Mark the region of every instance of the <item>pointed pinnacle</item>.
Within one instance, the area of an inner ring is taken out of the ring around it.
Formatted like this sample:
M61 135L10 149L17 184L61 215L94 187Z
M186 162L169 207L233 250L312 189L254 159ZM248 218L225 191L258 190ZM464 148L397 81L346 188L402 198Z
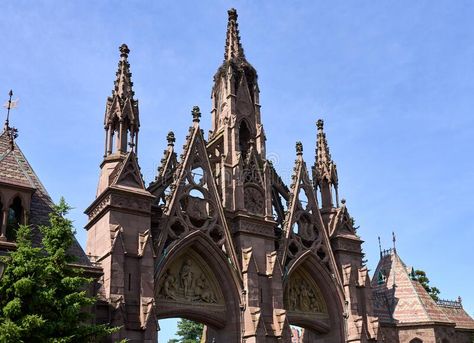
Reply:
M129 54L130 50L126 44L122 44L119 48L120 54L120 60L118 66L118 70L116 73L115 89L114 89L113 93L125 98L129 97L133 98L134 94L132 89L133 83L131 80L132 75L130 71L130 66L127 59Z
M174 146L175 140L175 136L173 131L170 131L167 135L166 140L167 138L168 146Z
M232 8L233 9L228 10L228 21L226 39L226 44L225 51L224 60L227 61L234 59L245 59L244 51L241 44L240 39L237 20L238 16L236 9Z
M192 110L193 122L195 122L199 123L200 121L201 114L200 112L200 108L198 106L194 106Z

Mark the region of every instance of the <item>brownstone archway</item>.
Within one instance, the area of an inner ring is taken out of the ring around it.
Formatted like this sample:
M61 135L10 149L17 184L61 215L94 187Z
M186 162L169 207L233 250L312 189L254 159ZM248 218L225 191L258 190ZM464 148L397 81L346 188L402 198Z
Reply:
M155 287L156 313L157 319L180 317L196 321L206 325L207 341L226 342L236 342L240 340L240 303L241 285L238 275L221 249L207 236L199 231L194 231L174 245L164 254L164 258L157 263L155 271Z
M284 285L284 297L285 307L288 312L288 318L291 325L295 325L305 329L303 339L304 342L316 342L339 343L345 341L344 320L344 303L342 291L333 278L325 265L322 264L317 256L313 252L309 251L302 255L289 266L287 275Z

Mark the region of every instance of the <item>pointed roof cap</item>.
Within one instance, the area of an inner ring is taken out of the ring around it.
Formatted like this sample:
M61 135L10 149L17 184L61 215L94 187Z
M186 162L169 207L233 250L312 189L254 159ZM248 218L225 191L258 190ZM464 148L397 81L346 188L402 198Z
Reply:
M316 150L315 163L315 168L318 181L319 182L323 179L325 179L334 185L338 186L338 181L336 165L332 160L325 134L323 130L324 126L324 121L321 119L319 119L316 124L318 129L317 138Z
M231 8L228 12L228 21L226 38L226 42L224 58L225 61L228 61L236 59L241 59L245 60L245 56L243 48L240 39L237 20L238 16L237 12L235 8Z
M106 110L104 122L104 125L111 123L115 118L121 120L128 118L132 125L134 131L138 131L139 126L139 120L138 101L134 99L133 83L131 80L132 74L130 71L130 65L128 61L128 55L131 51L126 44L122 44L119 48L120 54L120 58L118 64L118 69L116 73L116 79L114 82L114 88L112 91L112 96L107 98Z
M319 119L316 124L318 129L317 138L316 161L319 163L332 163L331 155L329 149L329 147L327 141L326 136L323 130L324 126L324 121L321 119Z
M132 89L133 83L131 80L132 73L130 71L130 65L128 61L128 54L131 52L126 44L122 44L119 48L120 54L120 59L118 65L118 70L116 73L116 80L114 83L115 87L112 93L114 95L118 95L124 98L133 98L134 94Z

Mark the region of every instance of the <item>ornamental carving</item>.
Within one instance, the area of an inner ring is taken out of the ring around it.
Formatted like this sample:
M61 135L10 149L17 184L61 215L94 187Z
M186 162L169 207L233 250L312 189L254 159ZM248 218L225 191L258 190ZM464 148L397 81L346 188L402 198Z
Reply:
M166 269L160 280L157 294L157 298L173 301L182 302L192 302L212 304L219 304L224 302L217 282L200 257L193 253L191 254L186 254L180 257Z
M93 210L89 213L89 221L96 217L106 206L110 205L111 200L111 196L110 194L105 197L104 197L100 203L95 206Z
M326 304L319 288L309 275L302 271L297 271L291 274L285 297L285 306L289 311L311 313L322 313L326 314L328 313Z

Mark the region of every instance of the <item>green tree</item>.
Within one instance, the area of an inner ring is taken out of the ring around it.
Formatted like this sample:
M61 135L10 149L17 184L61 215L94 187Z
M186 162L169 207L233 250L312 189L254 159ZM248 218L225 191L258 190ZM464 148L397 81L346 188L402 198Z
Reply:
M171 340L172 343L176 342L183 343L199 343L203 332L203 324L199 323L187 319L181 318L177 325L178 329L176 333L180 338L176 341Z
M101 325L91 324L88 320L90 316L86 311L89 306L95 304L95 299L87 295L86 288L93 280L83 276L82 270L70 265L75 262L75 257L68 254L68 248L72 245L74 238L74 232L71 221L65 217L70 208L62 198L60 203L54 207L49 216L50 225L39 228L42 234L42 248L32 246L31 229L24 225L20 226L17 232L17 250L11 252L7 257L1 257L0 261L6 265L3 276L0 280L0 343L15 342L53 342L57 343L80 342L95 342L118 329Z
M415 270L414 275L415 273L415 278L425 289L432 298L432 299L436 301L439 300L438 294L439 295L440 294L440 290L436 287L431 287L429 284L430 282L424 271L420 270Z

